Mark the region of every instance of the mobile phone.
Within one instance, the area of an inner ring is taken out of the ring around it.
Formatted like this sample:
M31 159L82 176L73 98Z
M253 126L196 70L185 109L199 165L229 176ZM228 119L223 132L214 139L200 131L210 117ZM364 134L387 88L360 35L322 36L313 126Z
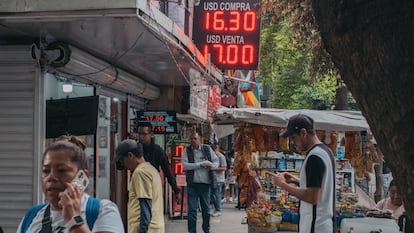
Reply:
M87 187L89 183L89 180L85 172L82 169L78 171L75 177L71 182L71 183L73 187L78 186L81 192L84 192Z
M266 170L265 173L269 175L275 176L275 175L279 173L277 172L273 172Z

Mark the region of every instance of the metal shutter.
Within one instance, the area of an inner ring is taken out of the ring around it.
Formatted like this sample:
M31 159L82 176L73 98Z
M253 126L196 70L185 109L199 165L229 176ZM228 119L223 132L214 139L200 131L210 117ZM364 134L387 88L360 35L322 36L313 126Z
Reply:
M35 127L39 127L35 121L40 117L36 117L39 112L36 109L38 97L35 89L36 85L35 78L40 78L39 75L36 61L31 58L31 51L30 46L0 46L0 225L5 232L16 232L19 223L22 217L29 208L38 201L38 190L37 186L38 178L38 157L37 151L39 146L34 139L35 135L38 131Z

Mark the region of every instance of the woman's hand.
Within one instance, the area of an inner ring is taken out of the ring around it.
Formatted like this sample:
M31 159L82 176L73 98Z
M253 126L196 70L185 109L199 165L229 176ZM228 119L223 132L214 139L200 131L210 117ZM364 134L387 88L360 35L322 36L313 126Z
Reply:
M73 216L75 216L80 215L81 203L82 194L78 186L73 186L69 183L67 183L67 187L65 191L59 194L60 200L58 204L62 208L62 212L63 218L66 224Z

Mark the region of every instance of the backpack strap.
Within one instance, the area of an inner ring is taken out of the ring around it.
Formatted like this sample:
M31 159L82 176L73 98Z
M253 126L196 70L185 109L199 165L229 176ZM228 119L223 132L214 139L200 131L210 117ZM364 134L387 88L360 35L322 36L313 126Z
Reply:
M89 197L87 202L86 209L86 220L88 224L89 229L92 230L95 222L99 214L100 204L100 200L99 198ZM26 214L23 220L21 228L21 233L25 233L40 209L41 209L48 204L46 203L41 203L43 204L36 205L29 209Z
M86 219L89 229L92 230L93 228L93 226L99 214L100 204L100 200L99 198L89 197L87 201L86 210Z
M29 209L26 214L23 220L21 228L21 233L25 233L40 209L41 209L48 204L46 203L41 203L43 204L36 205Z

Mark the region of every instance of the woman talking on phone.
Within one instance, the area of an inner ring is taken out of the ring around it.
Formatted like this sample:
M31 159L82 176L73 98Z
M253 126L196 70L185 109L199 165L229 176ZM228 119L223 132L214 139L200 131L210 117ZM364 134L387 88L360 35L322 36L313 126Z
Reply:
M76 177L80 170L85 171L84 175L88 174L87 160L85 153L85 144L76 137L67 136L59 138L46 149L43 155L41 172L42 188L46 203L32 207L23 218L18 228L17 233L50 233L54 232L71 233L103 232L124 233L122 221L117 206L109 200L99 199L94 198L83 192L84 188L81 183L78 185L70 183L75 179L83 177Z

